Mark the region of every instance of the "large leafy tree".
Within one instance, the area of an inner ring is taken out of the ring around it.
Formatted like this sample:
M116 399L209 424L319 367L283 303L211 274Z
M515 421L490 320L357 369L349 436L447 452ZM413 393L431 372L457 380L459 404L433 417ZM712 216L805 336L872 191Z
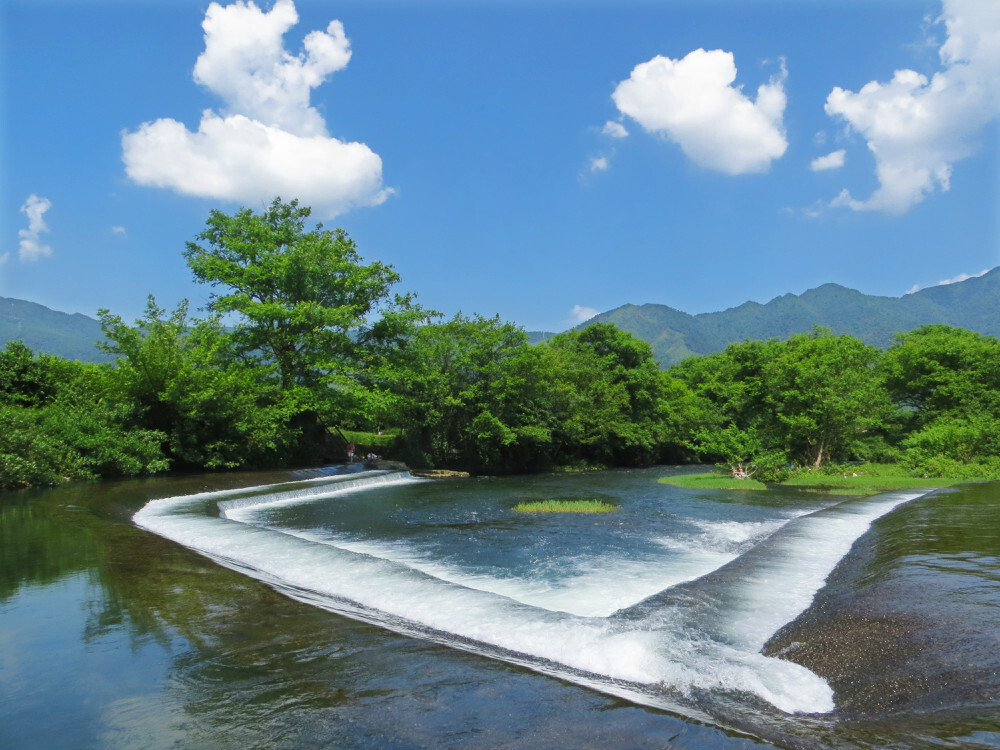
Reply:
M835 336L827 330L819 329L812 333L793 336L785 343L783 356L765 363L764 377L767 388L766 401L773 409L789 455L804 463L819 467L825 460L849 458L860 439L882 427L891 409L889 398L876 367L880 354L878 350L849 335Z
M817 466L828 460L848 458L860 449L860 444L881 429L892 408L877 366L879 351L850 336L835 336L826 329L816 329L811 333L792 336L786 341L749 341L730 345L724 352L688 361L670 371L713 406L703 435L728 429L731 435L756 436L761 456L780 450L787 461ZM723 458L727 457L708 449L710 441L695 441L695 447Z
M606 464L633 465L649 464L661 458L665 448L678 440L678 425L683 419L677 407L687 395L686 389L667 378L658 367L648 344L611 324L595 323L582 330L573 330L556 336L544 345L552 359L550 384L552 404L555 411L557 440L563 451L582 459Z
M135 406L137 424L163 434L167 453L179 466L217 468L279 463L294 455L298 435L291 421L297 403L269 377L267 367L247 367L231 351L229 337L216 316L205 319L189 319L186 300L168 315L150 296L145 316L131 325L104 309L99 316L107 341L102 348L119 357L111 376L114 390Z
M996 462L1000 453L1000 339L943 324L923 327L897 337L896 344L885 353L883 365L886 381L893 399L899 405L898 424L907 458L923 471L955 470L943 464L943 460L961 463Z
M698 433L721 430L731 425L763 435L766 442L774 442L769 439L778 420L775 410L776 402L769 398L770 386L765 377L768 363L779 361L784 357L786 343L777 340L759 341L748 340L744 342L731 344L724 351L709 355L692 357L671 368L669 374L685 383L698 395L705 407Z
M886 353L883 364L887 384L895 401L908 409L914 423L921 426L943 415L1000 414L1000 341L995 337L945 325L930 325L897 336L895 344Z
M544 412L546 387L539 365L538 351L528 345L525 331L498 318L468 317L458 314L448 322L420 326L405 349L405 359L393 369L393 389L406 424L413 452L423 453L420 458L435 465L486 472L535 469L550 460L551 429Z
M304 411L314 411L324 420L337 421L351 399L357 380L354 376L385 355L387 346L408 335L411 324L425 315L413 303L412 297L391 293L400 276L388 265L377 261L365 264L352 240L342 229L328 230L321 223L310 229L305 225L312 211L293 200L287 204L276 198L261 214L245 208L231 215L212 210L205 230L186 246L185 256L195 278L216 288L209 307L220 315L236 315L234 338L243 357L274 365L283 390L296 392Z

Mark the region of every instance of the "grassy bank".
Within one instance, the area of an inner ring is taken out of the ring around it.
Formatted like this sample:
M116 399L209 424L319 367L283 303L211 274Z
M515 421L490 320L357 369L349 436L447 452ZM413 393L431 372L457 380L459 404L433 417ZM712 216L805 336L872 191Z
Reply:
M751 478L747 479L735 479L727 473L719 471L705 473L691 474L663 477L657 480L661 483L684 487L699 489L755 490L763 490L767 488L765 484Z
M848 495L869 495L889 491L908 489L927 489L949 486L963 482L986 480L990 477L934 477L914 476L901 466L889 464L865 464L851 467L826 468L821 470L798 469L780 484L770 486L793 487L808 491ZM752 479L736 480L721 470L707 473L674 476L659 478L660 483L700 489L740 489L745 490L766 489L768 485Z

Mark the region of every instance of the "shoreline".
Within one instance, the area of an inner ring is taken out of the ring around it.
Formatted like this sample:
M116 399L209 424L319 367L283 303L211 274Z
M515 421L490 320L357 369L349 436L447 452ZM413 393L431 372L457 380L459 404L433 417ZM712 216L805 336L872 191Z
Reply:
M909 477L904 475L879 473L878 469L860 472L835 474L797 475L779 483L765 483L752 479L735 479L722 472L710 472L660 477L658 483L694 489L759 491L775 488L810 493L855 496L873 495L898 490L924 490L928 492L958 484L983 481L994 481L987 477L970 478L964 477Z

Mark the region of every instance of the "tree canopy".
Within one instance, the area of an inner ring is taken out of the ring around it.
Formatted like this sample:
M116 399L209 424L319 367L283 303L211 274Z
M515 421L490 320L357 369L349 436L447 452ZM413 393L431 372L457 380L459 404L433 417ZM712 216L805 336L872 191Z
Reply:
M1000 340L949 326L927 326L902 334L885 353L853 337L820 328L782 340L744 341L661 370L649 344L608 323L596 323L531 346L523 329L498 317L456 315L447 320L393 291L400 277L388 264L364 261L347 232L307 226L310 209L277 199L263 211L211 212L204 229L183 253L196 279L213 287L206 318L191 318L186 300L168 312L150 296L144 316L130 324L106 309L99 314L110 364L87 364L34 353L21 342L9 342L0 354L0 488L50 484L69 479L151 473L170 467L219 469L328 462L344 457L341 429L385 431L386 450L414 465L492 473L704 460L721 462L765 480L780 480L790 465L815 467L852 459L896 460L918 473L1000 472Z
M890 399L875 367L881 353L850 336L835 336L826 329L817 329L811 334L794 335L785 341L749 342L730 345L723 353L690 359L670 371L710 404L710 424L697 434L693 444L699 452L718 455L711 447L721 434L728 435L727 445L745 447L727 449L733 454L747 451L745 446L755 445L759 455L778 453L784 462L817 466L828 460L843 460L857 454L860 440L881 428L891 409ZM743 456L742 461L751 461L751 456Z
M213 209L204 230L197 237L203 244L188 242L184 255L196 279L219 290L212 295L211 310L224 315L236 314L234 342L242 356L276 366L284 390L306 387L317 398L323 384L366 360L366 347L376 345L427 314L414 306L412 297L391 294L400 277L391 266L375 261L365 265L353 241L343 229L328 230L320 223L310 230L305 226L312 209L276 199L262 214L244 208L231 216Z

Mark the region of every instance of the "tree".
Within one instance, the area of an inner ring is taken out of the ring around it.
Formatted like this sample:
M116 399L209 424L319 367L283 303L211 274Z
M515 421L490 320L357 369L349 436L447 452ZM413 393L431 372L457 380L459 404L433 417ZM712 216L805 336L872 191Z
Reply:
M28 346L17 340L9 340L0 355L0 403L14 404L25 406L41 406L52 399L56 391L56 375L52 366L56 358L43 355L36 357Z
M890 394L899 408L897 422L906 460L916 469L925 473L955 472L955 467L946 463L970 464L997 460L1000 451L1000 342L994 337L944 325L922 327L896 337L896 342L885 354L882 367Z
M35 355L20 342L12 342L0 356L0 489L51 485L67 479L87 479L102 476L130 476L163 470L167 465L159 447L164 435L137 426L133 419L134 409L127 399L108 386L109 367L65 360L47 355Z
M781 360L784 354L786 343L776 340L748 341L730 344L724 351L709 355L688 358L668 371L670 375L688 385L703 404L702 424L697 432L722 430L730 425L759 434L761 439L768 445L781 445L776 411L777 403L769 397L772 388L765 378L767 363Z
M918 427L946 414L980 414L987 412L1000 416L1000 341L994 337L945 325L930 325L896 336L896 342L886 353L882 367L888 388L895 402L906 409Z
M677 423L669 404L682 401L687 392L670 381L658 367L648 344L611 324L595 323L582 330L574 330L557 335L542 346L551 353L551 394L555 416L555 442L574 457L599 463L621 465L645 465L659 460L667 446L681 441L673 428Z
M764 369L764 379L767 384L767 400L772 406L784 433L785 449L795 460L818 467L826 460L848 458L856 440L882 426L891 409L888 394L875 366L880 356L880 351L849 335L835 336L828 330L816 329L813 333L793 336L786 342L784 356L768 362Z
M242 356L275 365L283 390L306 389L300 397L306 406L331 418L351 392L352 372L370 365L369 359L384 355L384 346L409 333L412 323L427 315L414 306L412 296L391 295L391 289L400 279L391 266L377 262L364 264L352 239L341 229L327 230L320 224L308 231L305 225L312 209L276 199L261 214L245 208L232 215L212 210L205 230L196 237L205 245L189 242L184 255L196 279L217 289L209 306L214 312L239 316L233 335Z
M713 406L706 430L724 431L733 427L732 435L751 434L760 437L760 449L772 466L774 451L782 452L787 461L818 466L829 460L849 457L863 439L876 433L883 425L892 408L877 366L879 351L850 336L835 336L826 329L816 329L811 333L792 336L786 341L749 341L730 345L724 352L684 363L670 370ZM707 451L724 458L720 451Z
M483 472L521 471L545 465L550 459L551 429L540 409L544 384L540 373L538 352L527 344L525 331L512 324L478 316L471 319L458 314L451 321L419 327L405 351L405 360L394 368L393 388L398 397L413 451L423 454L421 459L434 465Z
M157 431L166 437L166 450L176 463L185 467L228 468L237 466L282 463L293 454L299 438L290 419L298 410L293 396L281 390L266 366L247 367L232 353L229 339L217 316L206 319L189 319L185 300L168 316L150 295L145 316L131 326L105 309L98 313L108 343L101 345L104 350L119 356L112 376L114 389L134 405L136 425Z

